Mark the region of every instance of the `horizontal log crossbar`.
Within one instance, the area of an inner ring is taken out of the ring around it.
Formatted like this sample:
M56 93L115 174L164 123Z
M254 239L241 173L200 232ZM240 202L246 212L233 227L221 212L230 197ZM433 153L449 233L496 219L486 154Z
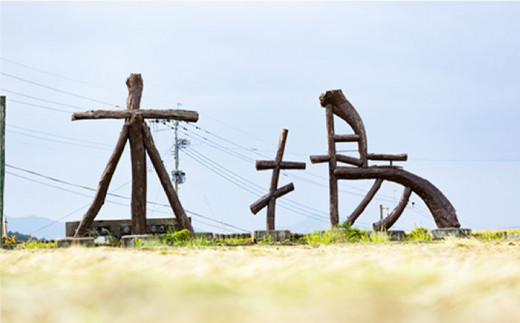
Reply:
M406 161L408 157L406 153L398 154L378 154L371 153L367 154L367 159L371 160L384 161Z
M359 135L355 134L351 134L349 135L334 135L333 138L335 142L355 142L359 141L360 137Z
M253 214L257 214L261 209L268 205L269 201L274 198L275 199L276 199L294 190L294 183L290 183L286 185L279 188L272 193L269 193L265 195L258 200L250 206L251 211Z
M194 122L198 121L199 116L197 111L175 109L161 110L154 110L151 109L147 110L94 110L90 111L73 113L71 121L91 119L129 119L134 115L138 115L145 119L164 119Z
M264 160L257 160L256 163L256 170L263 170L274 169L277 165L276 161ZM280 162L280 169L305 169L306 167L306 163L300 162Z

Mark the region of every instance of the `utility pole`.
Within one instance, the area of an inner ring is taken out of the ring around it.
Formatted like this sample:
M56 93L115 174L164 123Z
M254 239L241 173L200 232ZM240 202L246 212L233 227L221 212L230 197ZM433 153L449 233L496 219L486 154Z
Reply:
M185 182L185 173L179 169L179 149L184 147L189 144L187 140L183 138L179 139L178 135L179 121L175 119L174 128L174 169L172 172L172 180L174 183L174 189L178 194L178 184L181 184ZM182 104L177 102L177 108L179 109Z
M0 215L1 237L8 233L4 231L3 225L4 221L4 194L5 172L5 130L6 108L6 96L0 96ZM0 244L4 243L0 239Z
M384 205L380 204L380 219L382 222L383 218L383 206Z

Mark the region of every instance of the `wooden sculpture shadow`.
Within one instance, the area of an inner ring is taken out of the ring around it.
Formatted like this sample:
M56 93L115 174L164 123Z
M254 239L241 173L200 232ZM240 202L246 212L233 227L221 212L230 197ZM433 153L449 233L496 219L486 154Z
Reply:
M326 110L326 114L328 141L328 155L310 156L311 163L329 162L330 211L331 225L335 226L339 223L338 206L338 193L337 180L342 179L356 180L365 179L375 179L375 182L365 197L348 218L347 222L353 224L376 194L384 180L400 184L405 187L401 198L395 209L384 219L373 224L374 230L385 230L390 228L397 220L404 210L412 192L416 193L425 203L433 216L436 224L439 228L459 228L460 224L457 218L455 209L443 193L427 180L402 169L402 167L393 165L393 161L407 161L407 154L378 154L368 153L366 132L362 119L356 110L343 94L341 90L331 90L320 96L320 103ZM337 154L335 144L338 142L357 142L359 154L359 158ZM344 120L353 130L355 134L343 135L336 135L334 131L334 115ZM368 160L377 161L389 161L391 165L381 166L368 166ZM338 161L352 166L337 166Z

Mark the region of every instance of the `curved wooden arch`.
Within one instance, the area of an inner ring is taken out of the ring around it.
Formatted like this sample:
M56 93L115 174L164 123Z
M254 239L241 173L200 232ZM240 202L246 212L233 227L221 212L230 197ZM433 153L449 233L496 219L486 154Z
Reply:
M383 179L398 183L408 188L408 187L424 201L433 216L437 226L440 228L459 228L460 224L457 218L455 209L443 193L427 180L404 170L392 167L380 167L357 168L351 167L337 167L334 172L335 176L339 179L349 179L353 180L362 179Z
M412 191L410 187L406 187L404 190L400 200L398 204L390 214L385 218L373 224L373 230L376 231L387 230L391 228L399 218L403 212L408 203Z

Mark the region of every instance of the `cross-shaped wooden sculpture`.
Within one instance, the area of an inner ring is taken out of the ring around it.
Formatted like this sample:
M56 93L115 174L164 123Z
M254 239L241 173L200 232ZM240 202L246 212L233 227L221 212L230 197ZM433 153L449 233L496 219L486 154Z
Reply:
M140 104L143 86L143 82L140 74L131 74L126 82L129 92L127 100L127 110L100 110L74 113L71 121L87 119L122 119L126 120L114 150L109 160L102 176L93 202L85 214L75 233L75 237L81 237L86 235L100 209L104 203L109 185L128 138L130 142L132 169L132 199L131 203L132 229L132 234L146 234L146 151L156 171L180 227L193 232L193 228L182 206L170 180L159 153L154 143L150 130L143 119L170 119L196 122L199 114L195 111L181 110L140 110Z
M269 193L262 197L250 206L252 213L256 214L267 205L267 230L275 230L275 209L276 199L294 190L294 186L293 183L288 184L280 188L277 188L278 184L280 169L305 169L307 163L301 162L282 162L286 142L288 133L288 129L282 129L277 152L276 157L274 161L258 160L256 162L256 170L262 170L273 169L273 171Z

